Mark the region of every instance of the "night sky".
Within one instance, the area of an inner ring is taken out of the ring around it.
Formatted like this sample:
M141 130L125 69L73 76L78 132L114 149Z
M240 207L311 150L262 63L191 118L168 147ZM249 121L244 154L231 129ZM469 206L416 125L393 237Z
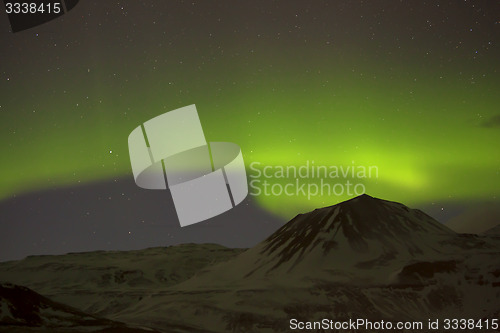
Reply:
M128 134L141 123L167 111L195 103L208 141L230 141L240 145L250 175L252 161L262 166L299 166L313 160L317 165L377 165L379 178L363 180L367 194L417 207L427 207L437 213L469 203L488 203L498 207L500 178L500 73L500 1L193 1L83 1L63 17L26 31L11 33L6 14L0 14L0 133L2 154L0 188L2 207L0 234L7 240L24 221L15 220L11 211L27 209L54 191L88 191L89 186L114 191L113 185L132 179L127 143ZM250 204L284 220L304 211L345 200L350 196L269 196L259 195ZM127 185L128 204L140 210L143 201L134 200L141 189ZM79 218L96 207L88 203L84 211L68 209L65 218ZM43 230L48 221L41 212L28 217ZM119 207L112 207L105 218L117 220L124 214ZM50 201L47 205L56 210L67 201ZM157 218L160 222L163 207L159 204Z

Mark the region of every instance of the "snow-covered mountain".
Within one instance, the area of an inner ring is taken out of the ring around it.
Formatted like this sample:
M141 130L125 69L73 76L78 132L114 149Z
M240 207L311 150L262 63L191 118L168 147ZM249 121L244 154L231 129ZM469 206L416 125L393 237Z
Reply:
M137 327L149 327L165 332L290 332L289 321L292 317L310 321L326 318L334 320L362 319L392 321L410 320L425 322L429 319L458 318L489 319L498 318L500 313L500 238L486 235L457 234L422 212L400 204L363 195L345 202L297 216L258 245L245 251L228 249L213 245L188 245L139 251L83 254L52 257L28 258L23 261L0 264L0 276L11 280L20 277L22 283L57 301ZM25 275L29 270L32 274L28 279Z
M159 247L133 251L100 251L51 256L31 256L23 260L0 263L0 282L11 282L28 287L52 299L100 316L106 316L137 302L145 294L152 290L161 290L177 284L190 278L200 270L219 261L225 261L244 251L240 249L230 249L214 244L184 244L170 247Z
M418 209L411 209L402 204L378 199L365 194L342 203L298 215L261 243L235 258L212 269L206 269L206 275L215 277L210 280L216 282L233 280L237 283L258 279L274 280L295 283L299 280L309 281L322 279L329 282L368 283L389 283L393 280L398 270L407 263L422 260L445 260L461 254L469 248L494 246L477 237L457 234ZM192 279L187 283L195 283L197 279Z
M305 214L298 215L263 242L247 252L255 257L255 263L248 275L259 274L269 275L276 271L281 271L298 275L316 274L320 271L379 269L387 266L392 262L397 262L429 256L436 256L452 252L451 248L445 246L456 234L420 210L412 209L398 203L377 199L365 194L338 205L315 210Z
M229 332L233 329L249 332L291 332L287 322L291 318L302 318L306 320L319 320L326 318L345 320L358 318L393 321L406 320L426 321L435 318L497 318L500 314L500 243L495 238L457 234L417 209L411 209L401 204L378 199L365 195L342 203L297 216L257 246L227 261L203 269L190 279L176 285L164 293L155 294L112 317L117 319L128 318L137 323L160 319L160 313L176 313L175 318L163 319L156 326L191 322L191 328L201 330L209 328L214 332Z

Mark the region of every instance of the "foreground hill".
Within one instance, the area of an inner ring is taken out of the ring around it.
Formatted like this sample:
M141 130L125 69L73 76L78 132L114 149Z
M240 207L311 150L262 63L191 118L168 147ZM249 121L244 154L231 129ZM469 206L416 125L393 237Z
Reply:
M165 332L291 332L289 321L293 318L304 321L362 319L393 322L407 320L424 322L436 318L468 318L490 320L500 317L500 241L499 237L457 234L422 212L399 204L364 195L345 202L297 216L258 245L248 250L233 250L215 245L190 245L125 252L102 252L28 258L22 261L0 264L0 279L18 281L55 300L96 315L137 327L149 327Z
M153 333L156 331L127 327L125 324L87 314L76 309L60 303L55 302L25 287L9 284L0 284L0 332L7 332L11 333L20 332L71 332L75 333L82 332L103 332L144 333L146 332Z
M219 245L211 244L186 244L163 248L159 247L135 251L101 251L52 256L32 256L23 260L0 263L0 282L11 282L28 287L52 299L94 314L102 316L119 311L138 301L152 291L164 289L191 278L195 273L209 265L229 259L244 251L243 249L229 249Z

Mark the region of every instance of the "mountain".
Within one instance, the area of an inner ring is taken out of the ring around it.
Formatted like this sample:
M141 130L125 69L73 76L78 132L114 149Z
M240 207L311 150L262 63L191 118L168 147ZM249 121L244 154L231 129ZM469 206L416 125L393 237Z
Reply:
M336 205L318 209L308 213L298 215L258 245L223 265L223 271L237 281L259 278L272 279L299 280L311 276L315 279L324 279L328 281L348 281L352 283L358 278L365 284L367 277L366 271L370 269L370 281L385 282L388 278L388 274L392 273L403 263L413 260L424 260L430 257L435 259L444 258L456 251L456 243L460 237L454 232L418 209L411 209L399 203L382 200L367 195L363 195ZM470 246L480 246L483 242L479 240L471 240Z
M73 253L55 256L31 256L23 260L0 263L0 282L13 282L30 288L52 299L100 316L105 316L111 313L115 313L138 301L151 290L162 290L186 280L193 276L200 270L217 262L224 261L241 253L243 249L230 249L214 244L185 244L164 248L160 247L134 251L101 251L81 253Z
M500 236L500 224L497 225L487 230L483 233L484 235L493 236Z
M288 321L292 318L303 321L364 319L372 321L421 321L426 325L428 319L467 318L490 320L500 316L500 238L486 235L457 234L422 212L400 204L363 195L342 203L298 215L259 244L247 250L233 250L214 245L186 245L126 252L101 252L27 258L22 261L0 264L0 277L5 280L21 279L23 284L55 300L104 317L136 327L150 327L163 332L292 332Z
M125 324L87 314L74 308L53 301L25 287L11 284L0 284L0 332L97 332L104 332L143 333L147 332L152 333L157 331L128 327Z
M202 270L190 279L171 287L167 292L155 294L114 316L117 320L126 318L135 323L143 323L155 320L158 326L190 322L193 330L212 332L285 332L292 331L288 325L288 319L319 320L325 318L344 320L360 318L371 320L384 320L393 322L404 320L426 322L428 318L498 318L500 295L500 242L490 237L457 234L422 212L400 204L364 195L345 202L297 216L258 245L233 258ZM177 317L159 319L162 313L175 313Z
M301 276L301 272L318 274L318 270L325 271L334 271L338 269L375 269L387 266L390 262L414 259L431 255L438 256L447 250L443 245L457 234L421 211L412 209L398 203L372 198L366 194L337 205L315 210L309 213L297 216L267 239L249 252L255 256L254 269L247 276L260 273L266 275L279 271Z

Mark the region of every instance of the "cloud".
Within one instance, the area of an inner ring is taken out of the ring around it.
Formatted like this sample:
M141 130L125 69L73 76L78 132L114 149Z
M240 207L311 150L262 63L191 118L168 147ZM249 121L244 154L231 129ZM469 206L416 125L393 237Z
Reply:
M485 202L471 205L463 212L447 221L445 225L456 232L463 233L475 233L480 234L499 225L500 217L500 209L497 202Z
M497 114L487 119L480 123L480 126L486 128L500 128L500 114Z

